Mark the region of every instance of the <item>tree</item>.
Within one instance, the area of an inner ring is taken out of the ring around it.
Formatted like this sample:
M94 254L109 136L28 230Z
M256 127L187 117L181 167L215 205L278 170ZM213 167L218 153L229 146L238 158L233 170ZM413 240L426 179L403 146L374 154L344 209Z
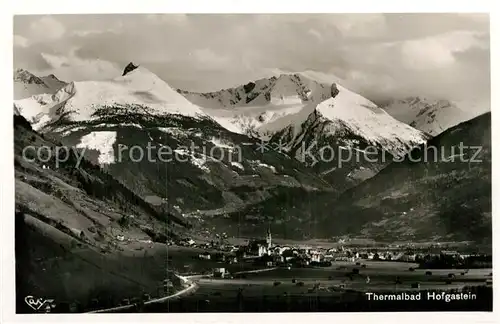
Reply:
M130 217L126 215L122 215L122 217L118 220L118 224L122 227L127 228L130 226Z

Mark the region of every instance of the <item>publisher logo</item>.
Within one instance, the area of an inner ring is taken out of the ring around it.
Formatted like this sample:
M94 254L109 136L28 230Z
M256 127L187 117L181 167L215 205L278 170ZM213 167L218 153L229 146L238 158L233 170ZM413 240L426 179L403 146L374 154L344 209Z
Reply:
M25 300L26 304L36 311L43 311L48 312L55 307L54 300L52 299L36 298L32 296L26 296L24 300Z

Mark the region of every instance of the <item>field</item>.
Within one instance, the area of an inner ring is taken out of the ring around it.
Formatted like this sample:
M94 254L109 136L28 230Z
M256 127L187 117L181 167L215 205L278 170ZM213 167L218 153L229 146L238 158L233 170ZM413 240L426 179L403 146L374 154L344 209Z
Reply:
M365 262L367 268L362 268L351 263L343 262L328 268L279 268L257 273L247 273L232 279L203 278L195 280L199 287L193 294L162 305L156 305L143 311L166 312L242 311L248 312L261 311L356 311L419 310L491 310L492 288L486 286L485 280L490 278L491 269L475 269L463 274L458 270L433 270L429 276L424 269L408 270L416 264L392 262ZM368 301L365 292L383 293L440 291L455 292L461 291L465 287L476 293L478 299L474 301L456 301L451 303L439 302L378 302ZM346 275L356 268L360 270L359 274L352 275L352 280ZM419 288L412 288L411 283L420 283ZM449 278L450 273L454 274L455 278ZM368 283L366 277L371 277Z
M324 268L294 268L290 269L282 268L264 272L246 274L244 279L199 279L200 291L219 289L229 290L242 288L250 293L256 292L260 294L271 295L286 293L290 294L311 292L311 288L315 285L319 285L320 289L316 289L314 293L329 290L320 288L339 288L342 284L345 289L351 289L361 291L399 291L412 290L411 284L418 282L421 290L428 289L457 289L472 285L483 285L492 269L473 269L465 273L461 270L452 270L446 269L432 270L432 275L427 275L425 269L416 269L410 272L409 267L416 268L417 264L393 262L365 262L366 268L347 263L335 263L332 267ZM352 274L352 269L359 269L359 274ZM298 287L296 282L303 282L304 286ZM455 278L449 278L449 274L453 274ZM275 287L275 281L280 283ZM448 279L452 283L447 283Z

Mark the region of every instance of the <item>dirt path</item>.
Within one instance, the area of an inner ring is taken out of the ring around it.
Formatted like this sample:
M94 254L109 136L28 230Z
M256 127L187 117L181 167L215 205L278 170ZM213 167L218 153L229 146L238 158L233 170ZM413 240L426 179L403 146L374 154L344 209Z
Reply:
M234 275L242 274L253 273L257 273L271 271L277 269L278 269L278 267L275 267L271 268L259 269L253 270L249 270L237 272L234 273Z
M187 294L195 291L198 287L196 283L192 282L186 277L181 276L177 275L178 278L185 283L189 283L190 285L182 290L175 293L171 295L163 297L150 300L144 303L144 305L148 305L152 304L165 302L167 300ZM104 309L88 312L89 313L101 313L121 311L127 310L135 307L135 303L130 305L127 305Z

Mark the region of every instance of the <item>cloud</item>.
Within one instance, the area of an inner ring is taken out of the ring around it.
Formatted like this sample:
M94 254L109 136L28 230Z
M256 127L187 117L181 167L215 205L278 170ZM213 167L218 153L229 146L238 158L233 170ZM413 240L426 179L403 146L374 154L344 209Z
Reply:
M336 27L343 35L350 37L369 37L380 36L385 32L387 27L386 22L385 16L382 14L359 14L355 15L340 15L332 19L332 25Z
M195 50L188 55L193 59L194 63L200 65L200 69L208 68L209 69L219 69L225 67L227 67L231 60L226 56L219 54L217 54L212 50L208 48L199 49Z
M185 14L148 14L147 16L146 14L146 19L150 22L154 24L165 24L165 23L169 24L182 25L188 22L188 16Z
M52 74L63 80L70 81L97 80L102 80L114 78L122 74L122 68L116 64L111 62L99 59L82 59L76 55L77 49L73 48L68 55L56 55L45 53L41 53L41 56L50 67L45 69L34 71L37 74L43 75Z
M458 31L420 39L401 42L402 55L406 58L407 67L417 69L432 69L441 67L445 67L456 62L454 52L466 50L473 47L482 47L481 41L477 37L477 33Z
M63 24L56 19L50 16L44 16L35 20L30 24L29 33L29 38L37 42L47 41L57 39L63 36L65 32L65 28Z
M14 47L22 47L26 48L27 47L29 43L27 39L25 37L18 35L14 35L13 39Z

